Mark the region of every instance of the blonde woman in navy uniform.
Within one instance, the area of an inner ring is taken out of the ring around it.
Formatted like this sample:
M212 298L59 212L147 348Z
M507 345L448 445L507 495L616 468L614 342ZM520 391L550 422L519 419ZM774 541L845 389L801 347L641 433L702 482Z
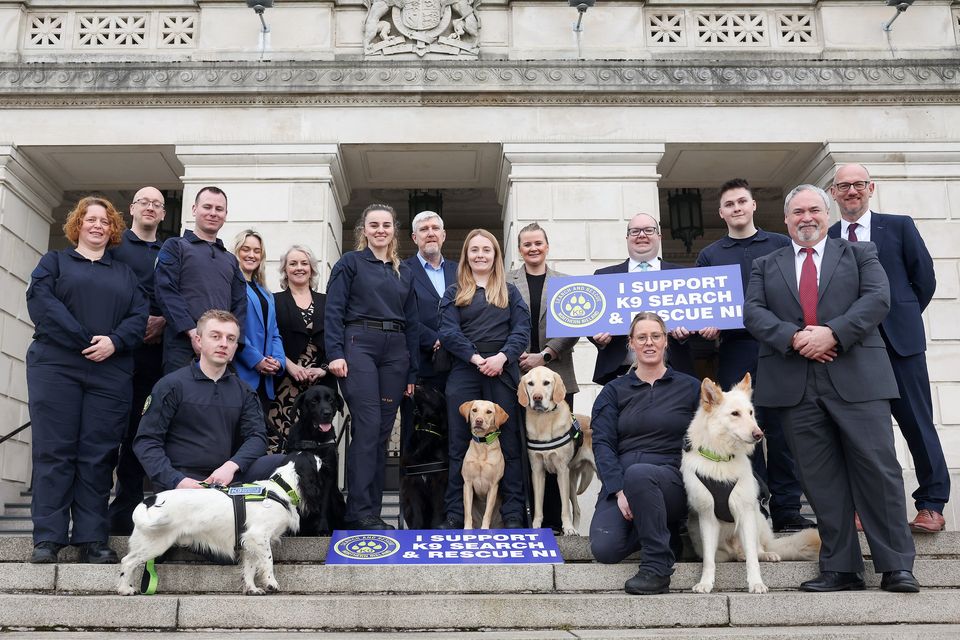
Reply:
M410 268L399 260L396 230L397 216L391 206L373 203L364 210L355 229L357 251L345 253L333 268L328 285L324 324L329 371L339 378L342 391L352 416L352 438L347 454L347 472L348 495L345 527L350 529L385 530L394 528L380 518L385 475L386 448L402 398L412 394L418 370L419 316Z
M456 284L447 289L440 304L439 340L454 358L446 387L449 442L449 479L445 503L447 516L440 528L452 529L464 527L463 482L461 467L472 434L458 410L465 401L480 399L496 402L510 417L501 428L500 441L506 464L499 491L503 497L501 509L504 528L523 528L526 522L522 460L519 413L516 390L520 378L518 360L529 344L530 328L530 313L517 287L506 282L501 249L495 237L486 230L476 229L468 234L461 253Z
M79 561L102 564L118 562L116 554L108 545L108 501L117 452L127 424L132 394L133 350L142 343L150 307L133 269L112 257L105 249L119 244L126 225L111 203L104 198L84 197L68 215L63 229L74 247L45 254L33 272L26 296L29 315L36 329L26 357L29 406L32 423L33 491L31 510L35 546L30 562L55 563L62 547L69 543L80 547Z

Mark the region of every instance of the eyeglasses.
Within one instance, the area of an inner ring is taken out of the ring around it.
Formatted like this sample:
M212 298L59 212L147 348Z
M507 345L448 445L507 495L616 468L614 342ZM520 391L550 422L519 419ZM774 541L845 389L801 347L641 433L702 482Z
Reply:
M642 235L649 237L656 235L658 231L657 227L646 227L642 228L628 228L627 233L627 237L638 237Z
M643 334L634 336L634 340L638 343L643 344L650 341L655 343L661 341L665 337L664 333L657 332L655 333L647 334Z
M856 181L854 182L844 182L835 184L834 187L838 192L845 193L852 187L859 192L863 192L872 181Z
M162 201L143 199L140 199L133 202L142 207L151 207L156 210L160 211L165 209L164 203Z

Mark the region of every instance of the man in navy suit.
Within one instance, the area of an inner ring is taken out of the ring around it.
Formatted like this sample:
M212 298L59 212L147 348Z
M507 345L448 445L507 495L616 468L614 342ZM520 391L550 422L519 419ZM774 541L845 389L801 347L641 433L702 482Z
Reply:
M684 268L684 266L663 261L659 257L661 238L660 228L656 220L648 214L638 213L632 217L627 227L626 239L629 258L620 264L595 270L594 275L621 273L629 273ZM632 363L633 352L628 349L628 337L624 335L614 336L604 331L589 338L597 347L598 353L592 382L602 385L625 373ZM674 369L690 375L695 375L693 369L693 359L688 345L680 342L672 331L667 354L668 364Z
M438 337L439 317L439 304L445 289L456 282L457 262L444 260L441 251L446 236L442 219L436 212L424 211L417 214L412 221L412 238L419 250L416 254L405 260L414 276L413 281L420 314L420 363L418 384L431 386L443 392L447 376L447 371L438 372L434 370L433 357L440 346ZM404 398L401 403L401 440L406 445L411 432L413 416L413 404L411 398Z
M919 484L913 495L918 514L909 527L916 532L936 532L944 529L943 508L950 495L950 479L941 444L933 422L931 393L925 356L926 342L921 314L933 297L936 285L933 261L913 221L909 216L878 213L870 210L868 201L876 188L866 168L857 163L838 167L830 189L843 218L829 229L830 237L874 244L890 285L891 309L879 327L895 374L900 397L892 401L891 409L911 452Z

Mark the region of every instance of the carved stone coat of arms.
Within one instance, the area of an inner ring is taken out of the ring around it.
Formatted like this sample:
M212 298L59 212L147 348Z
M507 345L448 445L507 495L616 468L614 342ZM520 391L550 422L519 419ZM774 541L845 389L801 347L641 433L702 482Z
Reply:
M390 55L412 53L422 57L429 53L444 54L459 57L476 58L479 50L480 21L477 10L481 0L364 0L369 10L364 23L363 43L366 56Z

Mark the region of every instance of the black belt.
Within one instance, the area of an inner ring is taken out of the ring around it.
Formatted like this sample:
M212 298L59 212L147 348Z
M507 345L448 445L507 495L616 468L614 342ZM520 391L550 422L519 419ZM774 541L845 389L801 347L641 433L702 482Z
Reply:
M396 321L384 321L362 320L348 321L346 326L361 326L365 328L378 330L388 332L400 332L404 331L404 323Z
M477 342L475 345L478 352L482 357L488 357L496 354L502 351L504 344L503 342Z

